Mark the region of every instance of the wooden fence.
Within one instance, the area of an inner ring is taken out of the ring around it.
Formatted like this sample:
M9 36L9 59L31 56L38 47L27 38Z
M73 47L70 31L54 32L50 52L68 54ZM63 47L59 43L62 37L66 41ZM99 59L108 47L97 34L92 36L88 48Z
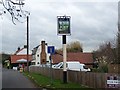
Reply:
M112 73L100 73L86 72L72 71L68 70L67 73L67 78L68 82L71 82L78 83L78 84L87 86L91 88L107 88L107 77L110 76L115 76L117 75L118 77L118 74ZM39 73L46 76L50 77L50 68L40 67L33 66L29 68L30 72L34 72ZM63 71L60 69L52 69L53 75L53 79L58 79L62 80L63 78Z

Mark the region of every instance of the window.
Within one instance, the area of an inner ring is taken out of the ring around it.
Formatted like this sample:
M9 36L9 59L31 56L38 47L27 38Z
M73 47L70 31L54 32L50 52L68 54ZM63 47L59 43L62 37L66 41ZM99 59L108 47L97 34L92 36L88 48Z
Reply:
M36 56L39 57L39 54Z
M62 66L59 68L63 68L63 64Z
M66 62L66 68L68 68L68 64Z
M84 69L88 69L88 67L84 66L83 67Z

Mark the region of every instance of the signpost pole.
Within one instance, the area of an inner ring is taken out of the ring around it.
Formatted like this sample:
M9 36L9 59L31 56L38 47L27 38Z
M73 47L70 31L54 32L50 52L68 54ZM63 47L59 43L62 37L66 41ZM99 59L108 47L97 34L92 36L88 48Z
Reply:
M51 81L51 85L53 84L53 80L52 82L53 77L52 72L53 74L52 69L52 64L51 53L50 56L50 69Z
M66 43L66 35L71 35L70 28L70 16L65 16L67 15L63 16L57 16L57 22L58 26L57 24L58 28L57 27L58 31L58 35L62 35L62 39L63 49L63 83L67 83L67 70L66 66L67 56Z
M66 35L61 36L64 38L62 38L63 40L62 44L63 42L63 83L67 83L67 75L66 62L67 58L66 45Z
M48 46L48 53L50 53L49 60L50 58L50 72L51 82L51 86L53 83L53 73L52 64L52 60L51 55L55 53L55 49L54 46Z

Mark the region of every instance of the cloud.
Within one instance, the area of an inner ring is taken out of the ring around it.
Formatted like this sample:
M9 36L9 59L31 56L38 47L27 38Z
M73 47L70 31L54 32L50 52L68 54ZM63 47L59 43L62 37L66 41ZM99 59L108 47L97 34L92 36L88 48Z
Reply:
M65 2L45 2L39 3L41 2L37 0L29 2L30 1L26 1L27 3L25 8L31 12L29 13L31 13L29 17L30 19L30 45L30 49L34 48L36 46L40 43L42 39L45 39L48 44L49 45L53 45L57 48L61 48L62 46L62 40L61 36L57 36L57 16L60 15L70 15L71 17L71 36L69 36L67 37L67 41L68 43L72 41L78 40L79 41L83 44L84 50L85 51L91 51L97 48L97 47L101 42L109 40L115 37L115 36L117 29L117 2L69 2L71 3ZM17 25L13 25L11 22L10 17L6 16L3 18L5 19L3 22L3 29L2 27L3 32L2 37L3 37L3 41L2 43L3 47L3 51L7 52L11 52L11 53L15 52L16 48L25 44L26 34L26 23L21 23L23 24L17 23Z

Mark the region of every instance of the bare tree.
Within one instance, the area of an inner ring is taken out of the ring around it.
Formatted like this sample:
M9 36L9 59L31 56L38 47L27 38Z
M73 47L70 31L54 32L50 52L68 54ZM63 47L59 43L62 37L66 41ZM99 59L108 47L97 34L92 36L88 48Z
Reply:
M120 65L120 0L118 3L118 29L117 42L117 56L118 62Z
M98 50L94 51L94 55L96 59L100 62L106 62L107 64L112 63L117 63L117 54L116 49L114 46L112 49L112 46L110 42L100 45Z
M14 22L18 21L22 23L26 21L27 17L29 14L29 12L21 9L23 8L23 7L25 3L24 4L24 0L2 0L1 2L2 4L6 11L5 11L4 12L5 14L7 10L7 12L11 15L12 21L15 25L16 23Z
M117 42L117 56L118 62L120 65L120 25L118 23L118 29Z

